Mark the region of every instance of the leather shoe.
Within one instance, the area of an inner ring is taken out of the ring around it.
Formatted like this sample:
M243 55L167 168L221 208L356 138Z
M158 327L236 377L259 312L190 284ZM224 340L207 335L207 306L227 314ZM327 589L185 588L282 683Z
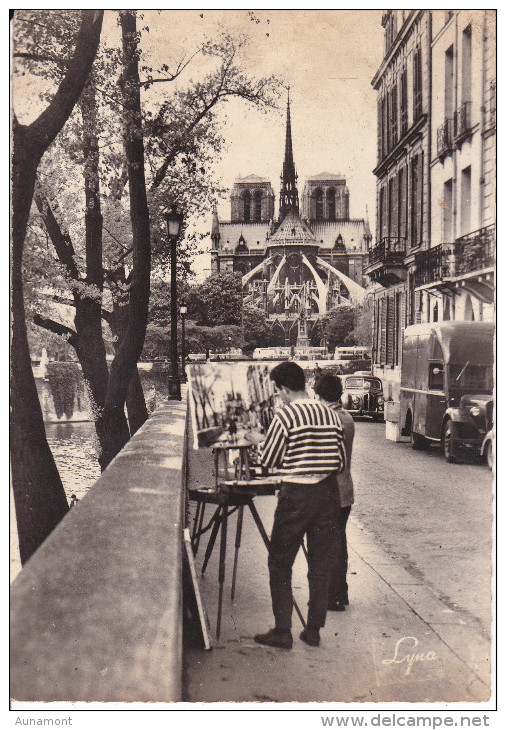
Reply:
M313 629L308 627L302 631L300 635L300 639L304 641L308 645L316 647L320 645L320 635L318 629Z
M293 642L292 635L290 630L278 629L274 628L269 630L266 634L256 634L254 637L254 641L261 644L278 648L291 649Z
M329 602L327 606L327 610L332 611L345 611L345 605L344 603L337 601L333 601L335 602Z

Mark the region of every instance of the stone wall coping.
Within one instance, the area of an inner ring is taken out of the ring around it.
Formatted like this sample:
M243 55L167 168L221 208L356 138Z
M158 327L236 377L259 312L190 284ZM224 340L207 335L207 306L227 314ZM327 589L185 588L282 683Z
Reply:
M73 702L177 702L182 698L182 533L184 525L184 485L186 454L187 403L172 401L163 405L153 413L79 503L65 517L25 565L11 587L11 698L18 701Z

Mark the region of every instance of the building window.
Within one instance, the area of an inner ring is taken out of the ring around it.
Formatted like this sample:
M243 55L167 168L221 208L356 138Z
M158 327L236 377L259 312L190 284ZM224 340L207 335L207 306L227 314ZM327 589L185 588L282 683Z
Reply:
M395 84L392 89L390 95L389 123L390 133L391 131L391 137L390 148L394 147L398 140L398 117L397 94L397 85Z
M321 189L317 189L314 194L315 202L315 217L318 221L323 219L323 192Z
M383 137L383 116L382 118L383 110L383 100L378 98L377 105L377 149L378 163L383 159L383 147L382 143Z
M471 168L470 166L462 170L461 177L461 220L460 231L461 235L464 235L470 231L470 222L471 218L470 214L471 204Z
M414 121L418 120L422 113L422 60L421 49L419 48L414 52L413 63L413 115Z
M390 10L385 22L384 21L385 33L385 53L387 53L394 41L396 37L397 33L397 20L396 13Z
M462 104L471 101L472 77L472 39L471 26L469 25L462 34L461 74L462 72L461 87L461 100Z
M327 212L329 220L336 220L336 202L335 198L336 192L334 188L330 188L327 192Z
M406 236L406 178L405 169L403 166L399 171L397 181L397 192L398 200L397 204L398 216L398 221L397 226L398 236L404 239Z
M254 195L254 219L256 222L260 222L262 218L262 190L257 190Z
M420 212L421 201L420 188L420 183L419 166L420 156L415 156L411 163L411 189L410 212L411 234L411 244L413 247L418 245L421 233L420 228L420 223L421 219Z
M408 128L408 91L407 70L403 69L401 73L400 82L401 87L400 90L400 132L402 137L407 132Z
M245 191L243 195L244 207L244 222L250 222L251 218L251 195L249 191Z
M451 242L453 239L453 180L449 179L444 184L442 212L442 228L443 242Z
M445 54L445 77L444 100L444 113L445 119L453 119L454 107L454 53L453 46L450 46Z

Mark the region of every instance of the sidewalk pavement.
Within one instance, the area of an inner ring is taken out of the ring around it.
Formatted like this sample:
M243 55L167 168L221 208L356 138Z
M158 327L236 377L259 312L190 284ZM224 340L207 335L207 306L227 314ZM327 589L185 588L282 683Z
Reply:
M298 638L302 627L294 610L292 631L295 643L290 651L262 646L254 642L253 635L273 627L267 567L267 552L249 510L245 509L235 599L230 597L237 512L229 518L226 568L221 635L211 651L191 647L185 651L185 702L371 702L386 703L483 702L489 700L490 642L478 625L448 606L417 578L412 575L375 544L371 536L352 515L348 527L350 604L344 612L328 612L320 648L309 647ZM201 594L209 617L211 636L216 635L219 539L205 573L200 579ZM210 450L190 451L190 487L209 485L212 480ZM300 550L293 569L293 594L305 618L307 610L307 564ZM255 504L269 536L277 497L256 497ZM196 562L199 577L208 533L202 538ZM207 506L207 517L212 515L212 506Z

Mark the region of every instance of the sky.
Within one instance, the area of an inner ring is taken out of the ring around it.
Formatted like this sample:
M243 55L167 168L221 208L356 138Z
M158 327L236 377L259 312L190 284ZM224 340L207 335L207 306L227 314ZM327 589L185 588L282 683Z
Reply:
M172 69L185 53L190 54L207 38L215 38L220 28L226 28L234 38L246 33L250 41L238 59L246 72L259 76L276 75L290 90L293 149L300 197L307 177L323 172L340 173L346 177L350 195L350 216L357 218L368 216L373 233L375 220L375 178L372 171L376 163L376 93L370 83L381 62L383 54L382 10L190 10L144 10L137 27L149 26L149 32L142 34L141 48L154 68L165 63ZM282 92L279 111L262 112L240 99L229 101L221 110L222 131L226 144L220 159L215 159L215 168L224 189L231 189L235 178L253 174L271 179L276 198L276 211L279 194L279 178L283 163L286 115L286 90ZM116 11L104 11L103 39L108 43L121 45ZM185 84L190 78L202 79L210 61L197 56L177 83ZM193 267L198 280L210 275L210 256L208 252L197 257ZM163 85L155 85L142 97L145 104L159 100ZM230 219L230 203L227 195L218 205L221 220ZM21 121L27 123L39 112L32 104L22 109ZM200 232L210 232L211 216L210 210L203 222L195 225ZM44 81L31 78L26 83L43 85ZM28 88L29 96L33 100L33 89ZM202 248L211 248L209 239Z
M251 38L242 59L245 69L259 75L277 75L290 89L293 147L300 197L307 177L323 172L340 173L346 177L350 193L350 216L358 218L365 217L367 208L372 229L375 221L375 178L372 172L376 162L376 93L370 83L383 58L383 33L380 10L257 10L253 16L246 10L205 10L167 11L144 11L143 25L148 25L153 61L163 63L179 58L181 53L195 47L205 33L211 38L221 24L234 33L246 32ZM224 186L230 189L235 178L253 173L270 179L277 199L284 152L286 108L286 94L282 95L279 112L262 113L239 99L227 104L223 116L226 149L216 165ZM198 256L195 267L198 279L210 273L210 255ZM221 220L230 219L230 204L227 197L218 207Z

